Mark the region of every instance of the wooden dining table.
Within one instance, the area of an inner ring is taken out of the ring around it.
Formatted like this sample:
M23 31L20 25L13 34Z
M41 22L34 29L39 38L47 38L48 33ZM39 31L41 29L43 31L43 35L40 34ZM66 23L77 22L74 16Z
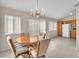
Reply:
M31 55L30 51L30 47L37 42L41 40L43 40L42 36L29 36L31 37L24 36L20 36L22 37L18 37L16 40L17 43L19 44L28 46L29 50L29 59L30 57L30 53Z

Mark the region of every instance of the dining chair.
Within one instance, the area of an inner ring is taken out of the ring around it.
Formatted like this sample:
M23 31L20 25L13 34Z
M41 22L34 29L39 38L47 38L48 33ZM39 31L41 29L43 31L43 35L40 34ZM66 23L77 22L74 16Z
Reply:
M37 48L35 48L31 47L31 55L36 58L45 57L45 55L47 51L49 45L50 39L43 39L45 40L41 40L37 42Z
M17 46L16 48L15 46L11 36L8 36L7 39L8 44L11 50L14 54L15 58L16 58L22 55L22 56L29 53L27 52L29 51L27 47Z

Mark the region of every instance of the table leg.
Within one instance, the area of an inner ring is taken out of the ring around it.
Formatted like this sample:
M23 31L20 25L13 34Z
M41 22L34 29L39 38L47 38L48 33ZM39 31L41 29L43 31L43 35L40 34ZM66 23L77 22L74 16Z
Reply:
M29 59L30 57L31 52L30 54L31 49L30 51L30 45L29 48Z

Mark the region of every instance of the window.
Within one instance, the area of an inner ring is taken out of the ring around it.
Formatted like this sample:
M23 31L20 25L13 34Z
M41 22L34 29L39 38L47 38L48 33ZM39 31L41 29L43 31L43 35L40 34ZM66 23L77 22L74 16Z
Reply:
M49 21L48 24L48 31L58 30L57 29L57 24L58 23Z
M21 18L17 16L5 15L4 20L4 28L5 34L9 34L20 33L21 31Z
M54 22L54 30L57 30L57 22Z
M38 35L42 33L45 33L46 31L46 22L43 20L41 20L29 19L29 33L32 34Z
M29 31L30 35L39 35L39 22L40 21L36 20L29 19Z
M8 34L13 33L13 16L5 16L5 21L4 19L5 23L4 22L5 25L5 34Z
M14 16L14 32L16 33L20 33L21 31L21 18L16 16L15 18Z
M46 21L45 20L41 20L40 23L40 33L46 33Z
M53 29L54 25L53 22L49 21L51 22L48 22L48 31L53 31L54 27Z

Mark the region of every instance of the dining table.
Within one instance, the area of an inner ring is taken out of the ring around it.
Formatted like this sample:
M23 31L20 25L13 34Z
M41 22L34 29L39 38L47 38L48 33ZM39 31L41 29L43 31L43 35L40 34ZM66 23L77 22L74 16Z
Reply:
M42 36L32 35L34 36L28 36L30 37L25 36L21 36L17 38L16 37L16 41L18 44L25 45L29 48L29 59L31 54L30 51L31 51L30 47L34 44L40 41L41 40L43 40Z

